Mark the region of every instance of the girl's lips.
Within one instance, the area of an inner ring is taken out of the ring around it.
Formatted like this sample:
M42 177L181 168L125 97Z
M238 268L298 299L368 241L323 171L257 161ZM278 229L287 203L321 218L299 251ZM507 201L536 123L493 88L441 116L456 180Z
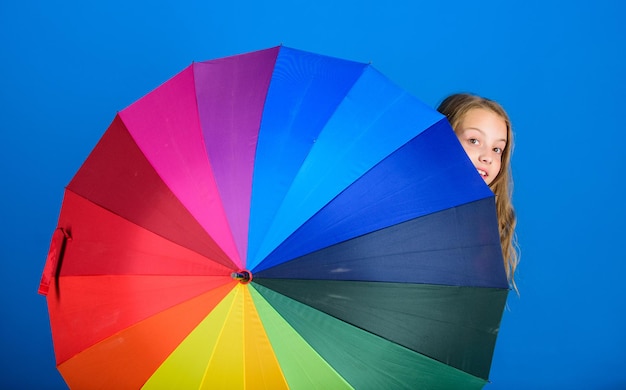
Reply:
M484 170L477 168L478 173L483 177L487 177L488 175L488 173Z

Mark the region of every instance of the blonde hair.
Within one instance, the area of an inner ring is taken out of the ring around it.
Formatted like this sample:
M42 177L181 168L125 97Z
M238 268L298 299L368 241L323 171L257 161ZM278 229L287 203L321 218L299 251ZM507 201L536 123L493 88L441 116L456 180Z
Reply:
M507 143L502 155L501 170L489 186L496 197L496 207L499 224L500 239L504 261L505 270L510 285L517 291L514 276L519 260L519 256L515 233L517 219L512 202L513 181L510 167L510 163L513 146L513 136L511 124L509 117L501 105L492 100L472 94L461 93L448 96L439 106L437 110L446 116L452 127L456 131L464 116L472 109L480 108L492 111L505 121L507 129Z

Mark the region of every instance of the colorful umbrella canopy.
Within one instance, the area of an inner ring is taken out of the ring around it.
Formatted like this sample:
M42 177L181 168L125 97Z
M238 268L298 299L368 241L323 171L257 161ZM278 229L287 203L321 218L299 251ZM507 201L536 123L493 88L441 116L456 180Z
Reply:
M127 388L280 389L481 388L486 382L508 288L501 255L493 195L469 162L445 118L397 86L369 65L281 47L193 64L118 114L66 189L59 219L39 289L47 298L58 370L71 388L123 389Z

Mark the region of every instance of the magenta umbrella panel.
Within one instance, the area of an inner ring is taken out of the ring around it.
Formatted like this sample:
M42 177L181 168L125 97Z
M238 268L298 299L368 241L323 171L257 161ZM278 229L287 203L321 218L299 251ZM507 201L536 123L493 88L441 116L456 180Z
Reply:
M465 154L445 117L391 82L371 65L280 47L193 64L119 113L67 188L59 222L39 291L47 296L58 368L72 387L133 388L480 388L486 383L508 288L500 245L494 197Z

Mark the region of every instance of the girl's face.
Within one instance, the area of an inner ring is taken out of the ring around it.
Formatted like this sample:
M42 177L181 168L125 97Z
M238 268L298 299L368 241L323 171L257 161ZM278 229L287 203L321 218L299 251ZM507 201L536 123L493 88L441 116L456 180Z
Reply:
M505 120L497 114L490 110L481 108L473 108L467 112L465 116L461 119L455 131L458 138L470 159L487 185L491 184L495 179L500 171L501 167L502 154L507 144L507 128Z

